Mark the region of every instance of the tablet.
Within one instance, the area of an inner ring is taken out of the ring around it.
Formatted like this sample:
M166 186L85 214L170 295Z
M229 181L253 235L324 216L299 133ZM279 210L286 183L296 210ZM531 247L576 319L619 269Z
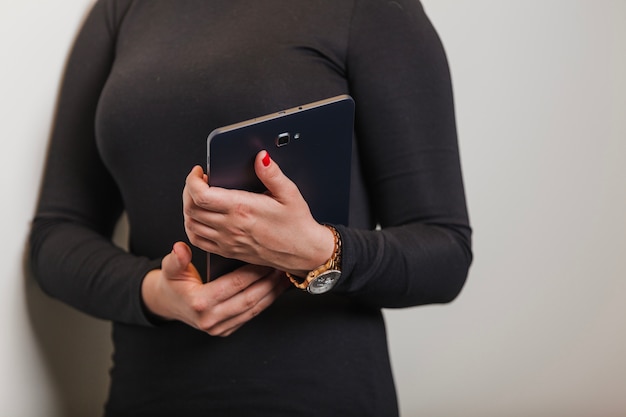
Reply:
M313 217L320 223L340 224L347 225L349 208L351 161L354 126L354 102L350 96L343 95L299 106L216 129L207 138L207 170L211 186L259 192L264 192L265 188L255 175L254 160L258 152L265 149L288 177L295 182L311 210ZM243 263L213 254L207 254L208 279L213 279L233 270Z

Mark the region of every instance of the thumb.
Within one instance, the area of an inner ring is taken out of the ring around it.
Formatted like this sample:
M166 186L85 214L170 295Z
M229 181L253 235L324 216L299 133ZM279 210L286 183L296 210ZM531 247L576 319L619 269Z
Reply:
M255 160L255 168L256 174L259 179L265 186L270 194L280 201L282 196L285 196L291 192L297 191L296 185L286 176L284 174L276 162L272 160L270 154L264 150L258 153Z
M191 250L188 245L182 242L176 242L173 247L172 252L171 252L163 258L161 268L166 279L179 279L184 276L188 276L188 271L190 267L193 268L191 264L192 257Z

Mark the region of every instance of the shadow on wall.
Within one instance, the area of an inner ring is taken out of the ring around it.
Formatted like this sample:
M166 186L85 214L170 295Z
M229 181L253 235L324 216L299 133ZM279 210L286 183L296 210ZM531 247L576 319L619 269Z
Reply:
M24 259L24 277L26 304L31 327L41 360L45 367L60 410L50 410L50 415L69 417L99 416L103 414L103 407L108 390L112 348L110 323L92 318L57 301L44 294L34 279L28 265L26 248Z

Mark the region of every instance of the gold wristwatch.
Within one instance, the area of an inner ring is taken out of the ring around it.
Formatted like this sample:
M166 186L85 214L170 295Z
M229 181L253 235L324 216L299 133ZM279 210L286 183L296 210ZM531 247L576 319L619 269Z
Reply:
M289 273L286 274L292 283L299 289L305 290L311 294L321 294L327 292L333 288L341 276L341 237L335 228L328 225L324 225L331 230L334 236L335 247L332 255L326 263L309 272L305 278L296 277Z

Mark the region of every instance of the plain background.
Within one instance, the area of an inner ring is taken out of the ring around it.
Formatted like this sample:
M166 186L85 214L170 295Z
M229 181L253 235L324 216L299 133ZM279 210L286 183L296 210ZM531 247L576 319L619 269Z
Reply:
M390 346L403 416L489 417L514 416L618 417L626 413L626 170L626 0L473 0L424 0L425 8L441 35L449 57L454 84L462 161L474 234L475 261L462 296L450 305L387 311ZM110 350L109 325L82 315L41 294L24 265L26 238L38 191L59 80L69 45L91 1L0 0L0 163L2 276L0 280L0 415L18 417L99 415L105 397Z

